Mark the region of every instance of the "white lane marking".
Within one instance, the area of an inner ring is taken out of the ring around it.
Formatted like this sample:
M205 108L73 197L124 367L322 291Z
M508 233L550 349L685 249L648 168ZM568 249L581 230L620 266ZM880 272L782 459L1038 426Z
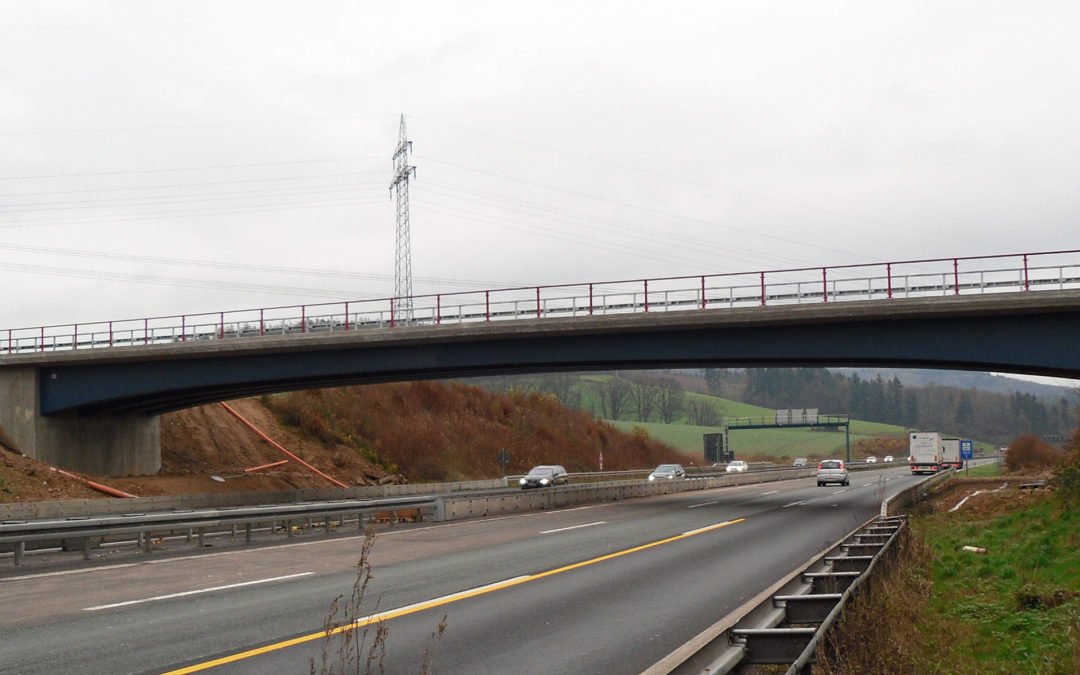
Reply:
M809 500L804 500L802 501L794 502L786 505L780 508L786 508L805 504Z
M720 502L717 500L713 501L702 503L691 505L687 507L688 509L701 507L704 506L717 504Z
M95 611L175 598L207 593L260 584L268 583L312 575L315 572L304 572L295 574L225 585L216 587L201 589L122 602L92 607L84 608L84 611Z
M606 524L606 521L598 521L596 522L566 527L543 531L539 534L546 534L559 532L577 529L599 525Z
M862 484L862 487L872 486L873 484L874 483L871 483L867 484Z
M839 494L847 491L849 489L845 488L843 489L837 490L832 493L833 494Z
M771 490L773 491L769 491L761 493L760 494L759 496L764 496L774 494L778 492L777 490Z

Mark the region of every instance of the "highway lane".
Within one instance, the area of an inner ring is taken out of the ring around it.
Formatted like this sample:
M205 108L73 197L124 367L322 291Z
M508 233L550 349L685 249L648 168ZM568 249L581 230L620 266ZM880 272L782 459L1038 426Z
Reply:
M448 624L434 660L437 672L638 672L872 516L884 496L915 481L903 468L852 475L851 488L817 487L812 479L686 493L586 507L397 530L378 535L372 558L374 573L361 614L390 610L509 580L517 583L387 620L387 672L416 672L427 640L444 613ZM351 591L360 538L311 539L290 545L158 561L63 575L0 579L0 603L20 610L1 618L6 664L23 673L84 671L86 654L100 660L101 669L116 672L159 672L318 633L333 598ZM312 639L216 667L215 672L308 672L310 659L321 654L321 639ZM629 552L564 571L550 572L625 551ZM732 524L687 536L683 533L728 522Z

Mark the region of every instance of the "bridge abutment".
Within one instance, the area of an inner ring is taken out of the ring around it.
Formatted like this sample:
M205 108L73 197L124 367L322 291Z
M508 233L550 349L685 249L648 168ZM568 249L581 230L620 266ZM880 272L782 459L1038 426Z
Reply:
M29 366L0 369L0 440L29 457L69 470L105 476L150 475L158 473L161 465L159 416L142 414L81 416L74 411L46 416L40 414L40 367Z

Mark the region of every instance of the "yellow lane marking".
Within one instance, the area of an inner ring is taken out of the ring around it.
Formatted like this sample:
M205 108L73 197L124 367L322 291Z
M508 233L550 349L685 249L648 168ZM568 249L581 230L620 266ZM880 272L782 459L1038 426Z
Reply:
M690 531L671 537L562 567L535 574L518 577L435 599L360 618L343 626L298 637L168 672L162 675L181 675L197 672L308 642L383 621L414 613L555 575L624 556L743 522L746 518L739 518Z

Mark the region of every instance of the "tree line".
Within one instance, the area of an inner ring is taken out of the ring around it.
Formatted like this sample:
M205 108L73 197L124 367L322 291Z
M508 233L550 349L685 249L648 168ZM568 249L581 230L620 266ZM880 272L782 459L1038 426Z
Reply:
M848 412L855 418L892 424L919 429L938 430L1004 444L1022 433L1065 438L1077 423L1077 401L1075 396L1050 399L1016 391L1007 394L932 384L918 387L905 387L897 376L887 381L879 375L872 380L834 372L821 368L763 368L740 371L745 384L742 401L771 408L817 408L822 412L837 413ZM721 371L720 378L739 376Z
M699 371L621 371L594 378L565 373L487 378L477 383L486 387L551 393L568 408L583 410L603 419L719 426L725 413L722 403L692 394L702 393L773 409L817 408L821 414L850 414L853 418L902 426L913 429L936 430L1003 444L1022 434L1065 438L1077 425L1078 395L1053 399L1016 391L1007 394L939 385L905 387L898 377L865 379L856 374L835 373L823 368L753 368L745 369L703 369Z

